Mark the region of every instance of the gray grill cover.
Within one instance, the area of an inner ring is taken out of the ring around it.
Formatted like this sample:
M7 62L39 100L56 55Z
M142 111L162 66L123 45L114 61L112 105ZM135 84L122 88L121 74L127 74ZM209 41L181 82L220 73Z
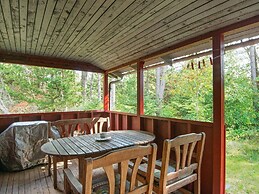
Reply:
M0 134L0 165L2 169L10 171L14 171L23 170L44 162L45 155L40 149L42 145L48 141L48 122L44 121L32 121L30 122L16 122L9 126L5 131Z

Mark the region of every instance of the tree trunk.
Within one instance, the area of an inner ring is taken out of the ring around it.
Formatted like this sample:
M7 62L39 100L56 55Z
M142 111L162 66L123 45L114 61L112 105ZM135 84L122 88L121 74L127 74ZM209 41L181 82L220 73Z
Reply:
M251 46L249 49L250 64L251 70L251 80L253 85L254 95L253 100L253 104L254 108L257 113L259 112L259 99L258 95L259 87L259 81L257 81L258 75L257 61L255 60L257 59L255 46Z
M249 50L250 63L251 71L251 80L253 84L253 86L257 88L258 89L256 81L257 73L258 73L257 70L256 54L255 46L251 46Z
M81 92L83 101L87 100L86 99L86 95L87 85L87 76L88 76L87 72L83 71L82 70L81 79L82 93Z
M2 112L4 114L8 114L9 112L8 108L7 108L1 98L0 100L0 112Z
M98 77L98 99L101 103L101 75L99 72Z
M156 114L158 117L161 113L161 112L163 101L164 96L165 82L165 74L167 67L165 66L161 66L163 67L158 67L156 70L156 91L157 105L158 109L157 109Z
M146 80L145 85L146 93L148 96L149 92L149 70L147 70L146 73Z
M7 114L10 113L8 108L9 107L7 106L12 104L12 102L11 98L8 92L4 89L5 87L4 88L4 83L1 77L0 78L0 112L5 113L3 114Z
M89 95L91 100L92 100L93 90L93 73L90 73L90 84L89 82L90 86L90 94Z
M111 84L110 97L110 110L115 110L116 109L115 104L115 97L116 85L115 84Z

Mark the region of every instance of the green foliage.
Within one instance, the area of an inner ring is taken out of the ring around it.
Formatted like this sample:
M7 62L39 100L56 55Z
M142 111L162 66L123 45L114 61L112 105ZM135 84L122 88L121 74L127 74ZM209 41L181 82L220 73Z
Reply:
M79 89L79 84L75 82L75 74L73 71L65 70L61 70L45 68L36 68L33 73L38 76L39 76L35 83L40 86L38 91L36 91L36 94L40 95L39 98L35 98L36 102L40 109L49 111L53 111L62 110L65 108L70 107L77 106L79 101L79 95L75 95Z
M103 107L103 102L98 99L97 97L93 97L93 98L90 99L92 100L88 100L84 102L82 102L82 104L76 108L76 110L80 110L78 111L85 110L101 110Z
M25 102L34 107L34 111L53 111L76 110L102 109L102 93L100 85L101 78L99 74L88 73L86 84L87 91L83 92L83 88L80 83L80 75L75 71L46 68L24 66L18 65L0 64L0 71L1 79L4 83L4 89L16 103ZM194 69L187 67L187 63L179 63L167 68L164 78L166 84L163 99L159 101L156 92L156 69L151 69L144 72L144 103L145 114L149 115L211 122L213 119L213 106L212 67L207 56L192 61L195 65ZM251 138L251 135L259 131L259 111L256 111L255 99L259 99L259 93L253 85L250 76L251 72L248 56L244 49L239 49L226 52L225 57L225 120L228 139L240 139ZM137 92L136 73L125 75L122 81L116 83L116 110L124 112L136 113L137 101ZM199 69L196 64L204 59L207 66L203 66ZM97 96L97 88L99 88L98 92Z
M124 76L124 78L120 82L116 83L116 103L115 101L116 110L119 111L132 113L136 113L137 111L136 106L137 108L137 89L136 74L130 74L126 76Z
M162 103L162 108L158 112L159 107L157 105L156 94L155 81L155 70L152 69L145 73L145 76L150 76L145 79L145 86L148 85L148 90L145 90L145 114L150 115L176 118L196 120L205 121L212 121L212 69L210 66L205 68L192 70L186 68L187 64L183 64L183 66L174 67L168 69L166 73L166 83L164 97ZM151 77L152 74L153 80Z
M226 66L225 71L225 115L226 129L228 132L228 139L241 139L250 138L254 133L257 129L259 132L258 126L258 122L255 109L253 105L253 98L254 92L250 77L250 68L249 64L243 64L242 61L244 60L238 60L235 56L238 54L233 51L227 53L225 62ZM245 55L242 56L245 57Z
M184 119L198 120L203 121L211 121L212 109L212 69L210 66L205 68L192 70L191 69L183 68L179 71L174 70L170 72L166 88L168 86L170 93L167 93L168 97L168 101L165 101L164 107L168 106L173 108L174 112L169 113L167 116L173 115L173 117Z
M80 96L76 94L79 89L79 84L75 82L75 71L47 68L35 67L23 66L19 65L1 64L0 66L0 70L6 89L9 93L12 98L16 103L23 102L27 102L31 105L35 105L38 109L34 111L61 111L69 109L72 107L76 107L80 101Z
M144 72L144 103L145 115L159 116L166 117L212 122L213 118L213 107L212 66L210 65L209 58L206 57L192 62L195 64L194 70L187 67L187 63L175 64L167 69L165 76L166 84L164 93L164 97L162 101L162 106L159 106L156 94L156 69L151 69ZM225 52L225 84L225 120L228 139L243 139L250 138L255 133L259 131L259 111L256 111L254 104L254 99L259 98L259 93L253 87L250 76L251 72L248 56L244 49L239 49ZM134 112L136 104L136 84L135 75L128 76L116 86L116 109L126 112ZM202 65L201 69L197 68L197 61L202 61L202 59L206 60L206 67Z

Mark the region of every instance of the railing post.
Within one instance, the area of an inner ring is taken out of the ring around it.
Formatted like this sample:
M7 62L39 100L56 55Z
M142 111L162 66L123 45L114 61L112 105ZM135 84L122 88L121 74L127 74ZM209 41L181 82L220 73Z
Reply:
M226 142L224 114L224 61L223 57L224 53L224 34L215 34L213 37L213 46L212 44L213 50L213 194L225 194L225 171L226 149Z
M141 130L141 118L140 116L144 114L144 86L143 69L144 61L139 61L137 64L137 116L138 120L137 127L138 130Z
M144 86L143 69L144 61L141 61L137 63L137 115L139 116L144 114Z
M108 72L105 72L104 74L103 89L103 101L104 111L109 111L109 91L108 76Z

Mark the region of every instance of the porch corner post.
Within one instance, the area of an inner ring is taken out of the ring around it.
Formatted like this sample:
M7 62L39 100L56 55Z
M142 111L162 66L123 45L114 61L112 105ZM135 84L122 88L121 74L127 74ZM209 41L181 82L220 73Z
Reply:
M225 175L226 161L225 163L226 157L226 137L225 130L224 107L224 58L223 60L224 52L224 34L216 34L212 37L213 41L212 45L213 49L213 194L225 194Z
M144 114L144 86L143 69L144 61L141 61L137 63L137 115L139 116Z
M104 74L103 89L103 101L104 111L109 111L109 91L108 76L108 72L105 72Z

